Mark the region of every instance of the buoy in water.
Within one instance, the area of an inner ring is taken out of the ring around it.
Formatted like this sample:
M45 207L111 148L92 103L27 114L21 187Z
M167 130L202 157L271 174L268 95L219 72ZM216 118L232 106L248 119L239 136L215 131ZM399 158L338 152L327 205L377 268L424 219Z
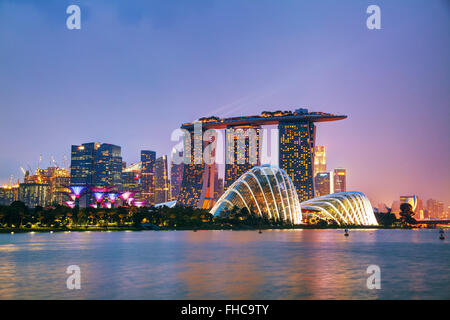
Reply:
M345 229L345 232L344 236L348 237L349 235L348 231L349 230Z
M440 240L444 240L445 238L443 234L441 234L439 238Z
M262 232L262 230L259 230L258 233L261 234Z
M14 234L14 232L11 232L11 234Z

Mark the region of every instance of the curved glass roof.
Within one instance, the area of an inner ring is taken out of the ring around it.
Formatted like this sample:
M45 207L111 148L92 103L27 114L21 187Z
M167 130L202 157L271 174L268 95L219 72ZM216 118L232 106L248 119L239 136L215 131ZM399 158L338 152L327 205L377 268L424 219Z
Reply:
M302 215L298 196L294 186L291 180L285 171L275 166L264 165L264 166L255 167L244 174L228 188L226 192L222 195L210 212L215 216L226 216L235 206L240 209L246 207L249 212L253 212L259 216L288 223L300 224L302 220Z
M303 210L308 212L312 215L322 219L335 221L339 225L358 225L373 226L378 224L369 200L363 193L354 191L349 192L335 193L314 198L301 203Z

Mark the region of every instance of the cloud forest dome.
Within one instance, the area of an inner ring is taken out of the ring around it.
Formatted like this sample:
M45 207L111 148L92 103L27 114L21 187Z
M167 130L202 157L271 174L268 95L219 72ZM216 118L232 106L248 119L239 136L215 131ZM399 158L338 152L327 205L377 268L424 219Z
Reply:
M287 223L300 224L302 220L302 216L299 199L293 183L285 171L276 166L264 165L253 168L244 174L230 186L224 194L219 199L210 212L215 216L220 216L227 215L235 206L240 209L245 208L259 216Z
M378 224L369 200L363 193L354 191L337 193L317 197L303 202L301 204L304 211L308 211L308 213L321 219L329 220L333 220L339 225L354 225L373 226Z

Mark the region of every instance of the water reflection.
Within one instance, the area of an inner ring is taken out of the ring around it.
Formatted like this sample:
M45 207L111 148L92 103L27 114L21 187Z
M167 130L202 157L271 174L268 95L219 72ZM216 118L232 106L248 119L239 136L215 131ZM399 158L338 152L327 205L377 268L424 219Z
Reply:
M448 242L439 240L436 230L367 230L350 230L350 236L345 238L342 230L281 230L265 231L261 234L255 231L233 231L113 232L80 232L45 234L0 234L0 299L378 299L448 299L450 249ZM66 286L66 267L73 264L80 265L82 274L82 290L68 290ZM380 265L382 290L368 290L366 286L367 275L366 270L370 264Z

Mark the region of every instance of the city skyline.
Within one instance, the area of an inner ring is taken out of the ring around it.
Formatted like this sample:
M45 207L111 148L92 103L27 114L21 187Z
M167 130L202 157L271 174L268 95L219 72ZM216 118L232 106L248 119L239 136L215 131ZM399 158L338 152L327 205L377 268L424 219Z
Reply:
M404 2L404 6L383 3L383 24L391 29L390 34L372 32L364 28L364 5L355 3L318 5L288 3L274 8L268 3L244 6L238 3L205 5L197 1L184 13L163 4L157 11L149 4L140 3L122 11L120 5L79 1L86 18L79 33L71 33L64 28L65 5L52 2L38 6L0 1L0 58L11 63L2 67L0 92L4 108L0 127L2 155L0 159L0 183L8 183L11 173L18 179L21 166L35 168L40 155L61 159L63 154L70 155L69 145L85 141L104 141L123 146L122 154L127 163L138 162L138 150L155 150L158 155L169 155L171 150L170 133L184 122L208 115L227 116L258 113L263 110L293 109L306 106L311 110L346 114L350 117L341 123L320 125L316 144L327 146L329 168L345 167L348 171L347 190L362 190L374 203L391 201L404 194L417 194L423 199L433 198L450 204L448 166L450 155L447 141L449 134L448 86L449 44L441 40L449 26L446 2L434 2L425 7L424 2ZM212 20L219 15L232 16L237 26L228 26ZM121 118L120 130L110 130L115 121L103 121L101 117L114 115ZM256 9L259 15L250 22L245 18ZM248 22L243 30L236 27L243 21ZM29 52L34 52L33 62L27 59ZM18 42L18 38L28 38L28 42ZM336 6L346 8L337 14ZM123 43L123 47L116 47L116 40Z

